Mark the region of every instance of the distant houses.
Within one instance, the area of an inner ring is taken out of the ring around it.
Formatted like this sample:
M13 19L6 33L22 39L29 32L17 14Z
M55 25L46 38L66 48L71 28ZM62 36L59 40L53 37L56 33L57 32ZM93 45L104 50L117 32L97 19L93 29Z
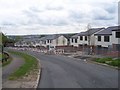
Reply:
M15 42L15 46L24 47L29 47L33 46L34 47L38 47L42 46L47 48L48 49L55 48L57 46L65 46L70 44L69 39L69 35L65 34L55 34L53 35L47 35L43 37L39 38L35 38L31 37L33 38L28 37L30 38L25 38L22 40L16 43Z
M37 47L41 48L41 47L49 50L58 48L60 47L64 49L66 48L67 51L68 48L67 47L71 48L75 50L81 50L81 48L90 47L95 47L93 48L98 47L109 48L113 48L117 50L120 46L120 26L111 26L113 27L101 28L91 28L88 30L84 32L76 33L78 34L57 34L49 35L45 35L41 37L40 36L36 37L32 37L34 36L27 38L27 37L20 41L16 43L15 42L15 46L28 47ZM75 47L78 49L73 48L71 47Z
M40 45L47 47L48 49L51 48L55 48L57 46L63 46L68 45L68 40L64 35L60 35L59 33L59 35L55 34L53 35L48 35L44 37L43 36L40 40Z

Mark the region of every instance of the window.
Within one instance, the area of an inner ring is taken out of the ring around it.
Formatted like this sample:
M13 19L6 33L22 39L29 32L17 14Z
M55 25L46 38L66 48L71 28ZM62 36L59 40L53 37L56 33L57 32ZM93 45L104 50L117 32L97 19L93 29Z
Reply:
M120 38L120 32L116 32L116 38Z
M72 39L72 44L73 42L73 37Z
M109 36L104 36L104 40L105 42L109 42L110 40Z
M85 41L87 41L87 36L85 36Z
M80 40L83 40L83 36L80 36Z
M101 36L98 36L98 41L101 41Z
M77 43L77 39L75 39L75 43Z
M68 39L68 43L70 40L71 39Z

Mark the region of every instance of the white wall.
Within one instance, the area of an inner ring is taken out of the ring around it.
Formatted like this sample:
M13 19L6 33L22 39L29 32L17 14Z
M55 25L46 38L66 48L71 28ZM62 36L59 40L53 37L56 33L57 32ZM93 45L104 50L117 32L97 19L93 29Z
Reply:
M80 40L80 36L78 36L77 42L76 44L74 39L72 43L72 37L70 40L70 45L77 46L78 47L80 43L82 45L87 44L88 46L88 38L87 36L87 41L85 41L85 36L81 36L83 37L83 40ZM90 45L95 45L95 38L94 34L90 36Z
M108 42L104 42L104 36L101 36L101 41L98 41L98 36L95 36L95 45L101 45L103 47L109 47L107 46L112 45L111 41L112 43L112 34L110 37L110 41Z
M100 29L102 30L98 31L90 36L90 45L96 45L96 39L95 34L96 34L106 29Z
M88 39L87 37L87 41L85 41L85 36L81 36L83 37L83 40L80 40L80 36L78 36L78 42L79 40L78 44L83 44L81 45L87 44L88 46Z
M48 39L47 41L46 39L46 44L44 45L49 46L53 45L52 44L52 40L51 40L50 39L48 43ZM51 41L51 43L50 42Z
M110 42L104 42L104 36L101 36L101 41L98 41L98 37L96 35L95 38L95 45L101 45L103 47L108 47L109 45L116 44L120 44L120 38L116 38L116 31L112 31L112 35L110 37Z
M120 44L120 38L116 38L116 31L112 31L112 43L115 44Z
M85 36L81 36L83 37L83 40L80 40L80 36L78 36L77 41L77 43L75 43L75 39L74 38L72 43L72 37L70 40L70 45L77 46L78 47L80 43L82 45L87 44L88 46L88 37L86 42L85 40Z
M73 42L72 43L72 38L70 38L70 45L77 46L78 48L79 43L79 39L77 37L77 43L75 43L75 38L73 38Z
M92 36L91 34L90 41L90 45L95 45L95 38L94 33Z
M56 46L63 46L68 44L68 42L67 38L63 37L65 36L61 36L57 38L53 40L52 39L52 44L51 45L55 47Z

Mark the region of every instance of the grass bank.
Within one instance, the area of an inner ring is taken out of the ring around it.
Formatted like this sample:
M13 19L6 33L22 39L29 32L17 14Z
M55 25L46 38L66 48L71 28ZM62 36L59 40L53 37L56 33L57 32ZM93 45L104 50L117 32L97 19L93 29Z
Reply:
M20 68L10 75L9 80L14 80L26 75L28 73L30 73L28 72L37 68L38 62L35 57L32 56L25 53L14 51L9 51L9 53L17 55L24 58L25 62Z
M99 63L103 63L111 66L120 67L120 59L115 59L108 57L104 58L98 58L94 60Z

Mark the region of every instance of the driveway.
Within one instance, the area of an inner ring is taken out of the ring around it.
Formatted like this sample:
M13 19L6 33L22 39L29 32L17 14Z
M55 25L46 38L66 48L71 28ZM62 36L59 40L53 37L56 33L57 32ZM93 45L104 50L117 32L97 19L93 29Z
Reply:
M29 51L26 52L32 55L33 55L41 60L42 68L42 73L40 82L38 88L117 88L118 86L118 70L108 67L95 64L81 60L64 56L58 55L46 55L41 53Z

